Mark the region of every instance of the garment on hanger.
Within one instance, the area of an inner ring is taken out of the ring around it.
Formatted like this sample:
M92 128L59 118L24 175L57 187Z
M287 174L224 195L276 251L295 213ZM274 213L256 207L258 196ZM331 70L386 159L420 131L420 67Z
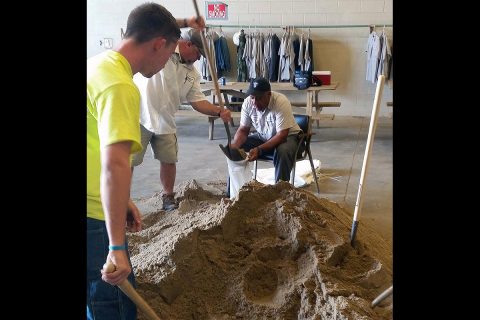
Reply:
M386 79L389 79L389 62L391 58L391 51L389 41L387 36L384 30L383 30L381 35L380 38L380 49L379 62L377 70L377 80L380 75L384 75Z
M225 73L225 72L229 72L231 68L230 61L230 56L229 52L226 38L222 32L219 37L214 43L216 56L217 74L218 78L222 77Z
M251 80L260 76L260 55L259 48L260 50L259 43L260 39L258 37L258 33L254 33L253 35L252 33L252 52L251 73Z
M247 75L247 79L257 78L256 77L255 68L254 53L253 51L255 47L254 44L254 40L252 34L251 35L250 33L246 35L246 45L243 57L246 63L248 72Z
M304 66L304 71L308 71L311 74L314 69L313 49L313 42L311 38L310 37L310 33L309 31L308 37L305 44Z
M248 77L247 76L248 71L246 63L243 57L246 43L246 39L245 34L243 29L242 29L239 36L239 45L237 48L237 81L242 82L246 82Z
M256 57L256 71L257 77L263 77L265 70L264 49L264 37L263 33L257 32L256 37L257 41L256 44L257 48Z
M270 51L271 58L269 64L269 80L272 81L276 81L278 80L279 60L279 49L281 41L280 40L276 34L273 34L270 39L271 43L271 53Z
M388 64L388 80L393 80L393 43L390 47L391 55L391 57Z
M205 35L206 40L208 49L211 55L211 61L213 69L213 70L217 70L216 61L215 48L214 41L216 41L219 37L219 35L214 31L208 31ZM206 80L210 81L212 80L212 76L211 76L208 63L207 58L202 56L200 60L201 64L202 78Z
M372 31L368 37L366 53L367 60L366 71L366 80L375 83L376 81L377 70L378 64L378 60L380 52L380 41L379 37L376 32L377 31Z
M291 33L289 27L285 32L282 38L279 50L279 69L278 82L292 81L294 75L291 72L291 66L293 66L293 60L295 57L295 55L293 47L293 43Z
M300 71L304 71L304 55L305 47L304 34L302 33L300 37L300 42L299 49L297 66ZM297 71L297 68L296 69Z
M291 82L294 82L296 67L298 63L299 43L299 37L294 31L294 26L291 31L290 39L291 51L290 63L289 67L290 79Z

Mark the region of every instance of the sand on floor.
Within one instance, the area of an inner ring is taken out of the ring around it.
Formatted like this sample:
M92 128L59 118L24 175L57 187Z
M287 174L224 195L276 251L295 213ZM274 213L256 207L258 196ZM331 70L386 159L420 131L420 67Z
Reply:
M372 300L392 285L392 249L368 223L360 221L354 247L350 243L350 230L353 217L336 203L317 197L312 192L292 187L287 181L273 185L266 185L253 181L244 186L235 201L222 197L219 192L191 180L176 188L176 197L180 202L179 209L167 213L161 209L161 194L134 200L143 215L143 231L128 234L131 259L137 282L137 291L152 307L162 319L380 319L392 319L393 300L391 295L374 308L370 307ZM138 319L145 319L140 310Z

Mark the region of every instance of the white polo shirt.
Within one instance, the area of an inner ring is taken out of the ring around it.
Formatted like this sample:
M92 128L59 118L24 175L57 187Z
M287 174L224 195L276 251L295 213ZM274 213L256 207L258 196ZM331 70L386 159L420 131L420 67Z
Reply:
M157 134L167 134L176 133L175 113L182 102L194 102L206 100L205 95L201 92L200 83L200 75L194 66L180 63L180 57L177 45L175 53L170 58L162 70L150 78L147 78L138 73L134 75L133 79L139 90L141 95L140 106L140 123L148 130Z
M293 135L298 133L300 129L294 118L291 104L285 95L277 92L271 91L272 94L267 108L261 112L255 107L253 99L249 96L244 100L242 106L240 124L241 126L254 127L263 141L268 141L280 131L286 129L290 129L288 134Z

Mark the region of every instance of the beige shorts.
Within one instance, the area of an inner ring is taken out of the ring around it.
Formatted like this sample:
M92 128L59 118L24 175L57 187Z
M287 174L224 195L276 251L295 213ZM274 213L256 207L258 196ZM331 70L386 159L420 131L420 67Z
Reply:
M166 134L156 135L146 129L140 124L141 132L141 136L142 150L139 152L133 155L132 166L136 166L140 165L143 161L144 156L149 143L153 153L154 158L164 163L174 163L178 162L178 144L176 134Z

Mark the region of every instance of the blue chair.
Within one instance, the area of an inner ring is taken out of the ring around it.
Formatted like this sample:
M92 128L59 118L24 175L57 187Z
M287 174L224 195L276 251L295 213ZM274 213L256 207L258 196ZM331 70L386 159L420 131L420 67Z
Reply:
M296 161L304 160L308 157L310 163L313 176L314 177L317 189L317 193L320 194L318 180L313 163L310 146L311 138L314 133L311 132L311 120L310 116L301 114L294 114L295 121L299 126L302 131L300 134L300 139L298 144L296 153L297 157L292 169L292 173L291 184L294 185L294 181L296 166ZM256 179L257 171L257 160L262 161L269 162L273 162L273 154L271 155L263 155L257 159L254 163L254 175L253 179L257 180ZM303 152L299 151L303 150Z

